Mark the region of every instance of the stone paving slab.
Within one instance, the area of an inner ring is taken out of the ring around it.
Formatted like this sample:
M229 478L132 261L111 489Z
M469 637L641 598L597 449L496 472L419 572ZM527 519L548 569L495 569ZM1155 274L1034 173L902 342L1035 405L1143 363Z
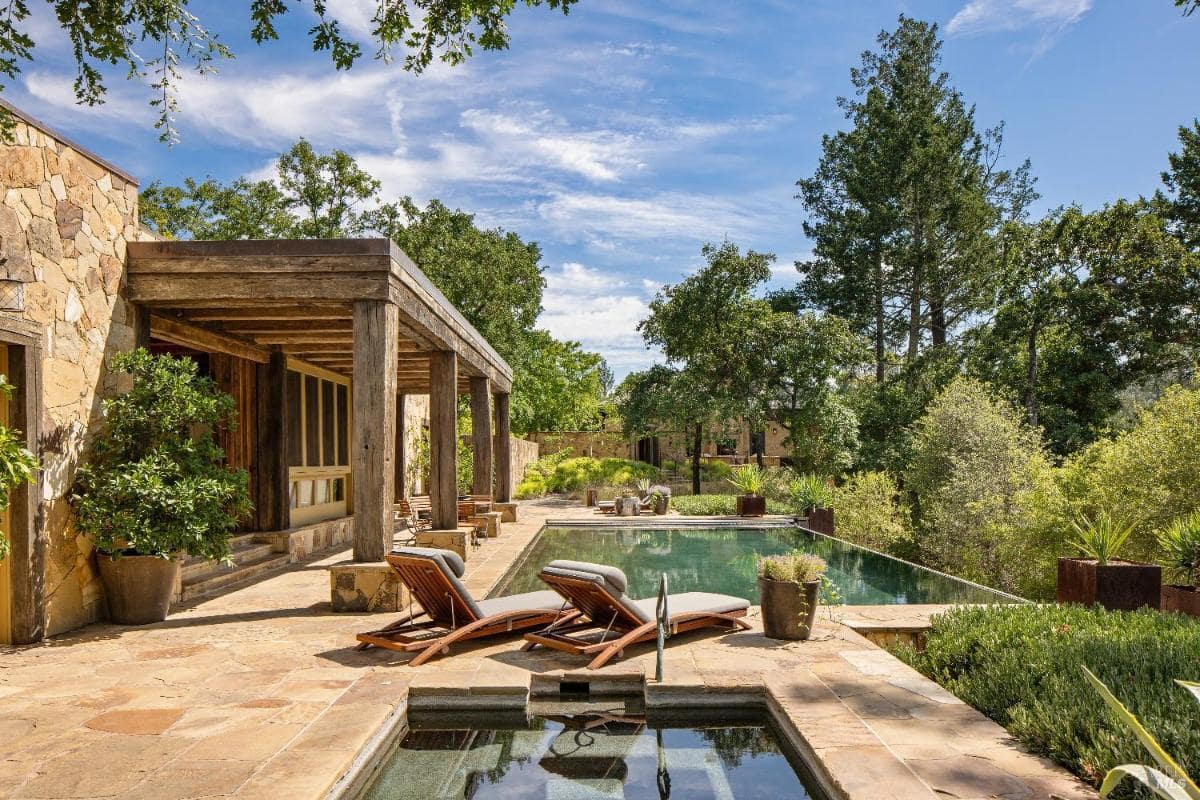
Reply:
M588 681L594 693L645 688L648 704L728 703L730 696L764 704L783 720L798 749L820 758L826 778L851 798L925 797L1090 798L1096 795L1060 769L1022 752L1001 728L852 631L823 616L813 642L783 643L764 638L753 614L754 630L742 633L693 633L675 637L667 651L664 682L654 683L654 646L632 647L623 660L589 673L581 659L542 650L523 654L512 639L470 644L417 670L406 667L407 655L386 650L355 651L353 633L379 627L380 615L330 613L327 566L346 556L342 553L298 564L258 583L199 603L159 624L135 629L98 624L32 647L0 650L0 798L322 798L380 726L408 701L443 704L448 691L466 705L521 706L529 694L556 693L562 682ZM502 535L472 552L464 582L482 597L532 540L547 518L579 505L541 501L522 504L518 523L505 523ZM914 608L890 607L893 614L912 615ZM882 620L887 609L862 612Z

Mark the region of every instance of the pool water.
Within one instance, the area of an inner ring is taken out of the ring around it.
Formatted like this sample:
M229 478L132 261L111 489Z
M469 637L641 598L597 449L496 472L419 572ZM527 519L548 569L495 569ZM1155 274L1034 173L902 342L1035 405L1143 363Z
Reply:
M486 712L486 726L473 726L470 719L448 717L445 711L409 718L410 732L383 765L361 800L442 800L448 798L523 800L659 800L668 797L696 800L824 800L817 793L783 753L772 730L761 717L745 711L711 712L660 720L619 710L615 713L593 711L504 719L504 713Z
M543 530L528 552L499 583L495 595L513 594L547 588L536 576L541 567L555 559L569 559L613 565L625 572L629 581L628 595L637 599L656 595L660 573L667 573L669 592L705 591L734 595L758 604L756 566L758 557L785 553L798 549L818 554L828 562L827 576L846 605L981 603L1014 603L1010 596L852 545L846 542L790 527L748 529L718 528L681 530L593 528L573 529L549 527Z

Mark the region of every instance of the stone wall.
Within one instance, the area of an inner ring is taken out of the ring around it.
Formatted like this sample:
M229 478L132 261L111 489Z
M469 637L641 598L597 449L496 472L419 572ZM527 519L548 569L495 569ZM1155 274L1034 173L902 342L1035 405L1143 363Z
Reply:
M539 458L540 446L535 442L513 437L510 441L511 457L511 475L513 484L510 488L509 497L515 496L516 487L521 481L528 466Z
M66 499L79 459L98 418L101 398L115 387L104 371L106 355L133 347L134 335L128 305L120 296L126 242L137 238L137 186L127 176L19 118L13 142L0 147L0 312L34 322L44 330L41 461L43 466L42 514L47 538L45 588L48 635L93 622L100 616L103 597L87 540L74 532Z

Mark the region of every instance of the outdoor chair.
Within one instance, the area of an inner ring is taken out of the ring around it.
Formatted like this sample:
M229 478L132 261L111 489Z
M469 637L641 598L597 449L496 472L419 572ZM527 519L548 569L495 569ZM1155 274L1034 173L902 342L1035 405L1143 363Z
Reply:
M398 521L406 522L411 530L420 531L428 528L432 525L430 514L422 512L422 505L431 513L431 507L428 496L424 496L424 504L417 498L399 500L395 505L395 509Z
M454 551L431 548L407 547L394 550L385 558L410 591L410 609L408 614L382 629L356 635L359 651L373 646L405 652L417 652L409 666L418 666L439 655L447 653L451 645L457 642L543 627L557 619L578 619L580 613L569 608L559 594L546 590L476 601L460 580L466 565ZM411 608L412 598L422 607L418 613Z
M459 525L464 525L471 528L471 545L477 546L481 543L480 539L487 539L487 519L478 515L474 501L469 500L457 502L457 513Z
M627 578L621 570L611 566L557 559L542 569L538 576L571 604L582 615L575 619L558 618L543 630L525 634L524 651L540 645L575 654L594 656L587 669L597 669L622 654L627 646L657 638L656 598L633 600L626 595ZM708 627L751 628L745 619L750 603L745 599L726 595L700 592L688 592L667 596L668 630L673 634Z

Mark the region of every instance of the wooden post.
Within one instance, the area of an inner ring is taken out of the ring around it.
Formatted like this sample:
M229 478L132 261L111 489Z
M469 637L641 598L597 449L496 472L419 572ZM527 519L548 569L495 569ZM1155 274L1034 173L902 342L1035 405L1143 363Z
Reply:
M488 378L473 376L470 379L470 400L472 424L472 444L473 466L472 493L476 495L491 495L493 468L493 443L490 401L490 382Z
M27 644L42 640L45 634L45 516L41 506L43 479L39 470L33 482L19 484L11 488L9 514L10 528L7 532L11 547L9 554L11 583L10 630L12 644ZM9 344L9 382L15 389L9 403L9 423L12 428L22 433L24 446L40 457L42 453L39 441L42 414L41 349L31 342L24 345Z
M406 395L402 393L397 395L396 408L395 441L395 459L394 496L396 501L405 499L408 495L406 440L407 436L405 416L406 412Z
M511 431L510 426L509 393L497 393L494 398L496 423L495 450L495 474L496 486L493 498L498 502L511 502L512 487Z
M354 302L353 319L353 452L351 460L354 490L354 560L358 562L381 562L391 547L394 532L393 511L396 408L399 334L399 311L396 305L384 300L363 300Z
M151 339L151 332L150 311L148 307L137 304L132 304L131 310L134 335L134 348L149 348Z
M264 531L281 531L290 527L290 488L286 433L288 429L287 376L287 361L284 352L273 352L268 363L256 366L257 419L255 449L256 476L255 499L258 529Z
M458 528L456 459L457 445L457 354L451 350L430 352L430 450L431 472L430 490L432 509L432 528L436 530L454 530Z

